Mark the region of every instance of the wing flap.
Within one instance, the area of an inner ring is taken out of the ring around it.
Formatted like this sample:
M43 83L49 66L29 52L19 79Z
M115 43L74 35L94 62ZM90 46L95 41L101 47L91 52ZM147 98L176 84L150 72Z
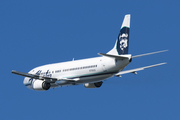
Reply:
M155 67L161 65L166 64L168 63L158 63L160 64L156 64L148 66L138 68L129 70L122 71L114 75L117 76L118 76L118 77L122 75L123 74L132 73L137 74L137 71L140 71L148 68Z

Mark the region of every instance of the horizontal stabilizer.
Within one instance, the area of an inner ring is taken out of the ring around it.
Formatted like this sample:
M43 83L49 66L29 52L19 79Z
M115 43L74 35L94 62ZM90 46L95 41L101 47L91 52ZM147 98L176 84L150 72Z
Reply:
M103 56L115 58L121 60L125 59L129 59L130 56L131 58L131 55L130 54L126 55L114 55L110 54L98 53L98 55L102 55Z
M157 64L144 67L134 69L122 71L114 75L117 76L121 76L122 74L133 73L138 74L135 72L139 71L149 68L154 67L165 64L168 64L166 63L161 63Z
M132 56L132 58L135 58L144 56L154 54L164 52L169 51L167 50L163 50L161 51L153 52L144 54Z

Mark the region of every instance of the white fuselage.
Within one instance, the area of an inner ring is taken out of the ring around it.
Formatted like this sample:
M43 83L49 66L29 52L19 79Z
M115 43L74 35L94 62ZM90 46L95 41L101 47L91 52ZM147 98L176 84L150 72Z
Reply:
M82 84L96 82L104 80L123 70L125 66L127 66L129 63L129 59L120 60L116 60L113 58L102 56L104 57L98 57L86 59L71 61L58 63L45 65L43 66L37 67L33 69L28 73L32 74L36 74L42 76L55 78L62 79L72 79L76 81L76 83L75 84ZM28 78L30 77L25 77L24 82L24 83L27 87L32 89L32 83L37 79ZM70 85L74 85L74 84L68 84L65 82L59 81L54 82L56 83L51 83L51 88L61 86Z

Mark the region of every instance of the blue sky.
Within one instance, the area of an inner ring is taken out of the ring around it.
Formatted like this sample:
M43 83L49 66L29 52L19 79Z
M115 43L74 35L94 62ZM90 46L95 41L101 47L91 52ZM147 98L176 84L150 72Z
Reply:
M179 22L180 20L179 9L180 2L177 0L166 1L156 0L147 1L141 0L128 0L124 1L118 0L94 0L88 1L78 0L74 1L70 0L63 1L55 0L52 1L42 0L37 1L33 0L2 0L0 3L0 38L1 42L0 47L1 60L0 65L1 74L0 101L0 119L12 120L27 119L25 120L38 119L42 119L46 120L53 119L62 119L66 120L79 119L84 119L88 120L97 119L150 120L180 120L180 96L179 63L180 57L179 52L180 26ZM27 89L22 83L23 77L11 74L11 70L15 70L27 72L33 68L45 64L67 61L92 57L96 57L98 52L106 53L113 47L120 28L125 14L131 14L131 20L129 52L134 55L161 50L169 49L168 52L134 59L126 69L130 69L163 62L167 62L169 64L138 72L138 75L130 74L123 75L122 78L113 77L105 81L100 89L86 89L82 85L58 88L42 92L35 91Z

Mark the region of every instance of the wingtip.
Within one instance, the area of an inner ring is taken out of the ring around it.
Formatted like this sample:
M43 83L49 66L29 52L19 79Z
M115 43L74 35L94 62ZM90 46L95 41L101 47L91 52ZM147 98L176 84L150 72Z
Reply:
M157 64L157 66L167 64L167 62L165 62Z
M170 50L168 49L167 50L163 50L160 52L165 52Z
M165 64L167 64L167 62L162 63Z
M131 14L127 14L124 16L131 16Z

